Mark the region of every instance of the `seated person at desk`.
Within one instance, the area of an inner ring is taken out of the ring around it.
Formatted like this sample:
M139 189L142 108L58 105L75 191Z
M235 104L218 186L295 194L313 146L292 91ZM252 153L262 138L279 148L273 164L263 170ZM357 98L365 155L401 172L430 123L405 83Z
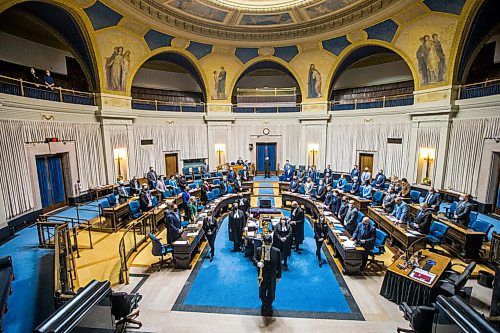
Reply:
M140 194L139 199L141 211L145 212L150 210L152 207L152 196L149 192L147 183L142 185L142 190Z
M430 228L432 221L432 210L428 209L428 207L427 203L423 202L420 206L419 210L415 216L414 220L410 225L412 228L423 234L429 234Z
M223 176L223 178L220 184L220 191L221 195L226 195L228 192L228 187L229 185L228 180L226 176Z
M347 180L345 178L343 174L341 174L339 180L338 178L337 188L338 190L342 190L342 192L344 188L347 184Z
M168 213L167 218L167 243L170 244L176 241L181 235L183 231L180 214L178 210L177 204L173 204L172 206L172 210Z
M397 194L398 193L401 191L402 187L401 183L397 176L394 175L391 177L390 186L392 186Z
M308 177L307 181L304 185L305 194L309 196L311 196L313 188L314 188L314 182L313 182L311 177Z
M365 270L367 262L368 257L371 250L373 249L375 241L375 228L371 225L369 217L364 217L361 223L359 223L356 229L353 234L352 239L354 241L358 244L364 248L362 256L362 262L360 270Z
M360 175L360 171L358 165L354 165L353 168L350 173L351 179L354 179L356 176L359 180Z
M354 231L355 231L357 226L358 210L353 199L349 201L349 206L348 210L344 219L344 225L346 229L349 233L351 235L353 235Z
M470 212L472 209L472 205L469 201L469 195L467 194L462 194L459 199L460 201L454 213L454 219L456 219L457 223L458 223L467 228L470 222Z
M388 213L392 213L392 212L394 209L395 199L397 195L395 192L393 187L389 187L388 191L384 197L382 202L382 206L384 210Z
M407 204L403 201L401 197L396 197L394 203L395 201L395 206L393 211L392 214L397 219L396 223L399 224L408 224L410 221L410 217L409 208Z
M375 177L372 183L372 187L375 188L383 188L385 184L386 180L386 176L383 174L383 170L379 170L379 172Z
M326 173L324 178L324 182L326 186L332 185L333 181L333 177L330 173Z
M163 176L159 176L158 181L156 183L156 190L161 194L161 198L165 198L165 195L166 187L164 183L164 178Z
M139 194L141 190L141 186L137 177L138 176L134 176L130 183L130 195L137 195Z
M319 181L319 185L318 185L315 197L315 199L319 201L324 202L326 195L327 191L323 179L320 179Z
M371 173L367 167L365 167L364 171L361 175L361 177L360 179L362 183L366 183L364 182L369 181L371 180Z
M441 199L440 194L435 191L434 187L431 187L428 192L423 201L424 202L428 204L429 208L436 211L439 210L440 202L441 204Z
M173 175L171 175L169 180L168 182L169 186L171 186L173 188L177 188L177 181L175 176Z
M337 216L341 207L342 201L341 197L340 197L339 193L336 189L332 189L331 194L332 192L332 197L330 201L328 206L331 212L336 216Z
M352 189L350 191L351 194L357 196L359 196L360 187L359 180L357 176L356 175L353 179Z
M234 168L230 168L229 172L228 173L228 181L232 183L233 182L236 180L236 174L234 170L232 169Z
M236 162L237 165L243 165L244 163L243 159L241 158L243 157L239 157L237 161Z
M290 183L290 192L295 193L297 193L299 189L299 182L297 176L293 176L292 181Z
M286 162L284 166L284 177L285 181L291 181L293 176L293 173L292 168L289 162L289 160L286 160Z
M319 217L315 223L314 224L314 237L316 244L316 256L318 260L319 266L321 268L324 261L323 260L321 256L321 249L323 244L327 237L328 229L328 227L325 216L324 217L323 212L321 212Z
M305 218L304 211L301 209L296 201L292 201L292 211L290 217L290 223L292 227L292 242L295 247L295 251L297 252L301 251L300 246L304 240L304 226Z
M280 250L281 254L281 258L283 261L283 267L287 269L287 260L291 255L292 228L287 217L281 217L280 221L274 228L273 238L273 242L274 246Z
M411 186L406 178L402 178L401 183L401 190L399 193L400 196L404 198L408 198L411 190Z
M367 199L371 199L372 197L372 187L369 180L365 180L364 185L364 186L363 190L361 194L363 198Z
M119 203L122 203L127 202L128 198L129 197L125 187L124 184L123 180L119 180L118 183L119 187L118 185L117 191L118 195Z
M229 240L233 242L233 251L238 251L242 250L242 237L245 221L244 213L239 208L238 203L233 203L232 210L229 214L228 233L229 231Z
M324 172L325 177L327 175L325 174L330 174L332 177L333 173L333 170L332 172L330 164L327 164L326 169L325 167L323 174Z
M349 207L348 198L345 196L341 199L342 201L338 211L338 216L339 220L343 223L349 209Z
M234 181L234 191L235 193L239 193L243 191L243 186L242 181L240 176L238 175Z

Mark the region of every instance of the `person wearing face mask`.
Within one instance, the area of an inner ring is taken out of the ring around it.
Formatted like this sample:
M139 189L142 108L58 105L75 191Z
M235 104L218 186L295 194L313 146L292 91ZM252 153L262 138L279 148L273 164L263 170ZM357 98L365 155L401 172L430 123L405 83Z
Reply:
M279 222L274 228L273 239L273 243L276 247L276 248L280 250L281 256L283 260L283 266L285 269L288 268L287 264L287 260L291 255L292 228L288 221L287 217L282 217Z
M470 222L470 212L472 209L472 205L469 201L469 197L470 198L468 194L462 194L459 199L459 203L454 213L454 219L456 219L457 223L458 223L466 227L468 227L468 226Z
M428 192L423 201L423 202L427 203L429 207L433 210L438 210L441 203L441 199L440 194L436 192L436 190L432 187L431 187Z
M338 217L341 222L344 223L345 218L349 209L349 206L348 199L345 195L342 199L341 205L340 205L338 213Z
M345 186L347 185L347 181L343 174L341 174L339 180L338 178L337 189L343 191Z
M323 262L324 262L321 256L321 249L324 242L327 237L328 226L324 215L321 213L317 221L315 222L314 227L314 238L316 242L316 256L318 260L319 264L319 267L322 267Z
M399 193L400 196L404 198L410 197L409 196L411 190L411 186L406 178L402 178L401 183L401 190Z
M289 160L286 160L286 162L284 165L284 177L285 181L289 181L288 182L292 180L293 174L292 166L290 165Z
M253 260L258 268L258 272L262 271L262 280L259 287L259 297L262 303L261 310L262 315L272 316L272 304L275 299L276 284L281 278L282 271L281 260L281 254L278 248L272 246L272 235L265 235L263 238L263 245L255 250Z
M361 174L361 178L360 179L362 183L366 183L364 182L369 181L371 180L371 171L370 173L369 168L366 167L364 170L365 171Z
M327 164L326 168L325 168L323 173L324 173L326 177L327 174L331 175L334 173L332 172L330 164Z
M327 192L326 187L324 184L324 183L323 179L320 179L318 187L316 192L315 199L322 202L326 199L325 198Z
M331 202L333 198L333 192L331 186L327 186L326 189L326 194L324 202L325 206L329 207Z
M342 200L337 190L333 189L332 190L332 197L328 206L331 212L336 216L338 215L340 209L342 204Z
M291 183L290 181L290 191L293 193L297 193L299 189L299 182L297 176L295 176L292 179Z
M427 203L423 202L420 206L419 210L416 214L414 220L410 225L412 228L423 234L429 234L430 228L432 221L432 210L428 209L428 207Z
M326 186L331 186L333 182L333 178L331 174L330 173L326 173L324 178L324 182Z
M410 215L408 205L403 201L401 197L396 197L395 200L395 207L392 213L393 216L397 219L396 223L399 224L408 224L410 221Z
M149 192L147 183L142 185L142 190L140 194L139 199L141 211L145 212L150 210L152 207L152 196Z
M304 211L301 209L296 201L292 201L292 210L290 218L290 223L292 227L292 241L296 252L301 251L300 246L303 242L304 238L304 224L305 218Z
M395 200L397 195L395 192L393 187L389 187L389 189L387 193L384 197L382 202L382 206L384 210L388 213L392 213L393 209L394 211Z
M355 204L354 200L350 200L349 203L349 208L345 217L344 222L344 226L351 236L352 235L356 229L357 226L358 210Z
M240 251L242 246L242 237L245 220L244 213L238 208L238 203L234 203L232 209L232 210L229 214L228 228L229 230L229 240L233 242L233 251Z
M215 240L218 228L218 226L217 222L215 218L212 214L212 211L208 211L206 216L203 221L203 229L208 242L210 247L210 262L212 262L214 258L215 248Z
M130 193L132 196L137 194L137 195L139 194L141 190L141 186L137 177L138 176L134 176L130 183Z
M243 191L243 186L242 181L240 176L238 175L235 180L234 183L234 191L235 193L239 193Z
M357 176L356 176L354 177L353 178L353 182L352 187L350 191L351 194L357 196L359 195L360 187L359 180Z
M249 201L248 199L244 197L242 193L240 193L239 192L237 201L239 209L243 211L244 214L247 214L250 206Z
M172 207L171 211L168 213L167 218L167 238L168 244L170 244L176 241L181 235L183 231L180 214L178 210L177 204L173 204Z
M353 168L350 173L351 179L354 179L356 176L359 180L360 172L358 165L354 165Z
M226 176L223 176L223 178L220 184L220 191L221 195L226 195L228 192L228 188L229 184Z
M378 174L375 177L372 183L372 187L377 188L383 188L385 184L386 180L386 176L383 174L383 170L379 170Z
M364 217L361 223L359 223L356 229L353 234L352 239L354 241L358 244L364 248L362 256L362 263L360 269L361 271L365 270L367 262L368 257L370 252L374 247L375 239L375 228L371 225L369 217Z
M127 202L128 198L129 197L125 187L124 184L123 180L119 180L118 182L119 186L118 185L117 191L119 199L119 203L122 203Z
M314 188L314 183L311 178L312 177L308 177L307 181L304 185L304 190L306 195L311 196L313 188Z
M372 197L372 187L368 179L364 183L364 187L362 192L361 194L363 198L367 199L371 199Z

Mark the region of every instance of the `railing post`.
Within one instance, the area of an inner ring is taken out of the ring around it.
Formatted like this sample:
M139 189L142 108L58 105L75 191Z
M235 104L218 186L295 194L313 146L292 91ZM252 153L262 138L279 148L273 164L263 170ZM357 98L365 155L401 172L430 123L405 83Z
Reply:
M93 99L93 105L96 106L97 105L96 100L96 95L93 91L92 95Z
M386 96L383 96L383 106L381 107L385 108L386 102Z
M63 102L62 88L60 86L59 88L59 96L60 102Z
M23 81L24 80L20 79L20 93L23 98L25 94L24 93L24 86Z
M154 100L155 106L155 111L158 111L158 103L156 99Z
M354 104L354 110L357 110L357 99L355 99Z
M462 85L459 85L458 90L458 99L462 99L461 98Z

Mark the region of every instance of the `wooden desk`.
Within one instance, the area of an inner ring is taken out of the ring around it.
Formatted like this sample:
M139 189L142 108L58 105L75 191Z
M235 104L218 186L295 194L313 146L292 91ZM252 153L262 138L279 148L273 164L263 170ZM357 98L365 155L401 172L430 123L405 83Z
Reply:
M327 214L332 212L326 207L322 207L323 211L326 212L325 217L327 218L329 227L328 232L329 244L331 242L335 257L341 261L343 273L347 275L360 274L360 270L364 248L363 247L349 248L345 248L342 241L340 240L340 236L347 236L350 240L351 236L346 230L339 234L333 232L335 228L332 222L341 223L332 215ZM315 220L320 214L319 202L315 202L309 198L301 196L303 195L288 192L284 192L282 195L282 200L283 206L286 206L288 202L295 201L301 206L303 206L306 212L311 215Z
M130 198L127 202L118 204L109 208L103 208L103 215L105 219L111 221L111 228L114 232L121 228L124 224L124 220L128 220L128 216L130 212L129 205L127 204L131 201L134 201L138 199L138 196Z
M93 193L94 193L94 199L97 200L100 198L102 193L105 193L105 195L112 193L116 185L112 184L107 184L109 185L104 185L98 186L89 190Z
M396 225L391 221L386 213L377 211L376 209L381 209L381 207L368 207L367 216L375 222L377 226L387 232L390 240L393 245L400 245L404 251L412 244L416 241L422 238L425 238L425 235L421 234L412 234L407 231L406 228L400 225ZM420 241L413 245L412 251L416 251L425 247L424 241Z
M353 200L355 202L355 206L357 207L359 211L366 215L368 210L368 207L371 206L371 205L373 201L370 199L365 199L358 196L356 196L347 192L344 192L340 194L349 198L349 200Z
M397 264L403 264L404 260L400 258L393 263L387 270L381 289L380 294L391 301L397 304L404 302L411 306L416 305L430 305L434 300L435 296L433 290L441 276L450 264L451 259L446 257L423 249L422 253L424 257L419 260L419 266L423 267L428 260L434 260L436 263L429 271L437 276L431 284L427 284L419 280L409 276L412 270L410 267L403 269L399 268Z
M282 181L280 182L279 183L279 192L280 194L287 191L290 191L290 184L291 183Z
M433 219L442 223L449 227L445 235L445 241L441 246L451 253L464 261L468 261L479 258L480 250L482 246L483 240L486 235L482 232L477 232L464 227L441 215L433 214ZM418 213L419 205L409 205L410 215L413 217Z

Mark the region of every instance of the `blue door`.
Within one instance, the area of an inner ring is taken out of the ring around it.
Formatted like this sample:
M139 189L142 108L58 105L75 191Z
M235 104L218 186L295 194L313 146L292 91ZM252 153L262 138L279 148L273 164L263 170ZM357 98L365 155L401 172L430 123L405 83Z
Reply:
M269 157L271 164L271 171L275 171L276 169L276 143L257 143L257 171L263 172L264 170L264 163L265 157Z
M36 159L38 182L42 205L42 208L46 211L48 211L65 205L66 200L64 184L64 179L62 165L62 160L60 156L48 156L46 157L40 157Z

